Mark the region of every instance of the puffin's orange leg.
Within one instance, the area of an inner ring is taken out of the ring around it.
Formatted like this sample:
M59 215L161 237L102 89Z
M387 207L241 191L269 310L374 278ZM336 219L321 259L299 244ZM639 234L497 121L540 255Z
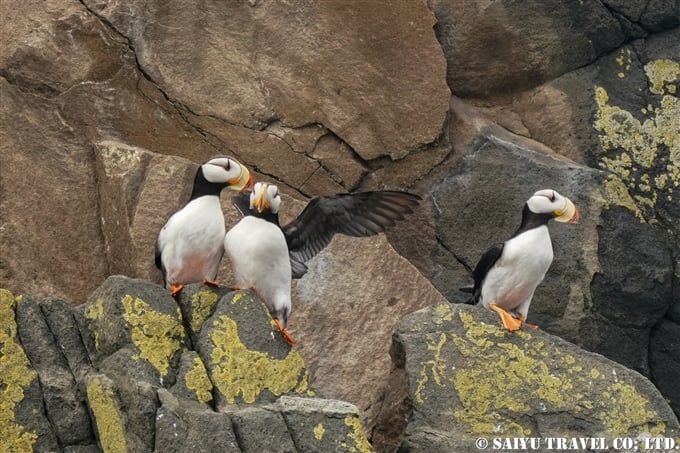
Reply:
M204 285L215 287L218 287L219 285L218 281L209 280L205 279L203 282Z
M180 284L176 284L172 283L174 284L170 284L171 294L174 298L176 296L183 290L184 286L185 285Z
M490 304L489 308L494 311L500 316L504 326L508 331L514 331L519 330L522 324L522 320L515 318L506 311L495 304Z
M277 327L280 331L285 340L291 345L295 345L295 341L291 336L289 332L288 332L286 328L283 328L279 320L275 319L274 320L274 321Z
M518 319L522 322L521 323L533 329L537 330L541 330L539 326L534 324L528 323L526 322L526 318L522 315L520 315Z

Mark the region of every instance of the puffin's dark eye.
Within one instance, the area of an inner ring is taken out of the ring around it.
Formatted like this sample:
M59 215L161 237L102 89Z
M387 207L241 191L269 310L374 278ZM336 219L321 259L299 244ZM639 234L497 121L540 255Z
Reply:
M228 159L227 161L226 170L229 171L231 167L231 160Z
M554 202L556 198L555 193L556 192L552 191L551 196L549 198L551 202Z

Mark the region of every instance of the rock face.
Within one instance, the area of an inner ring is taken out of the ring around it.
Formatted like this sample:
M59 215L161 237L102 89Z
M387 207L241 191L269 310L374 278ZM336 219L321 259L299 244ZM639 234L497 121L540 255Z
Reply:
M533 191L550 186L575 200L584 214L580 225L550 225L556 258L532 305L531 320L546 330L640 372L652 379L679 415L677 332L680 325L680 153L679 147L680 5L674 0L524 1L377 0L369 2L186 2L64 1L4 0L0 46L0 285L16 293L55 300L43 308L50 330L62 332L64 341L79 342L61 326L73 317L64 304L82 305L107 277L118 274L160 283L152 258L155 235L168 216L186 201L195 165L216 154L231 154L250 167L256 179L276 182L284 193L285 219L295 214L310 197L326 193L389 188L414 190L426 198L419 210L379 240L335 242L328 253L311 263L314 273L301 282L290 321L316 390L325 397L347 399L362 409L362 420L370 430L387 383L390 330L403 315L432 303L463 300L456 287L470 283L470 269L488 244L508 237L516 229L522 204ZM56 362L40 365L55 377L54 389L70 386L62 365ZM87 369L86 354L65 357L71 370ZM222 199L226 222L229 227L238 219L226 195ZM198 345L199 332L187 328L182 344ZM225 261L218 277L230 285L231 270ZM182 305L184 319L201 324L203 314L196 317ZM189 366L193 358L173 357L171 366ZM366 370L356 377L346 367L354 361ZM196 301L200 308L213 307L212 295ZM379 266L387 272L380 276L367 266ZM334 331L335 343L321 330ZM62 404L48 397L45 406Z
M387 419L381 419L376 434L385 434L380 445L374 441L378 451L390 451L399 444L399 451L418 452L479 452L478 438L486 439L491 449L492 442L518 437L537 438L542 444L539 450L549 449L550 438L590 437L608 439L607 448L614 448L610 441L618 437L660 436L674 438L680 433L677 419L656 388L643 376L599 355L586 352L574 345L551 335L525 327L514 334L504 330L496 315L480 307L444 304L426 308L405 317L396 330L392 347L395 383L402 385L402 391L388 406L401 406L408 424L394 425L391 411L386 411ZM587 451L589 447L581 447L574 450Z
M48 298L39 303L27 296L15 298L8 290L0 290L2 382L3 401L0 428L7 451L150 451L164 452L205 451L255 452L372 451L359 420L358 408L348 403L313 397L314 393L308 386L309 374L299 353L286 343L276 329L264 304L249 292L215 292L200 285L189 285L178 303L159 285L114 275L105 281L91 296L86 304L74 310L60 299ZM181 312L193 313L186 324Z
M513 437L615 437L660 436L671 439L680 434L677 419L653 385L642 375L551 335L536 331L505 332L495 314L468 305L435 304L406 316L395 330L391 351L393 370L383 377L379 358L372 374L363 369L370 366L355 360L347 365L335 350L328 353L339 358L337 373L346 374L354 368L358 384L345 390L351 398L370 376L387 382L385 394L373 399L365 417L375 426L370 444L354 404L316 397L309 383L326 383L326 375L314 380L300 352L285 342L262 301L248 291L216 290L196 284L187 286L177 302L159 285L115 275L107 280L76 310L60 299L47 298L39 302L27 296L14 297L8 290L0 290L0 360L0 390L4 403L0 415L0 431L8 451L123 452L183 452L187 451L268 452L362 452L379 451L429 452L476 451L474 439ZM368 328L356 335L372 335ZM367 351L374 358L380 353Z

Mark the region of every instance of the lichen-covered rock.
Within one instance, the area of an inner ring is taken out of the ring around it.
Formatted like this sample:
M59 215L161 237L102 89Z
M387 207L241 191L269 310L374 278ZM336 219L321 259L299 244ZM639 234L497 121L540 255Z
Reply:
M166 389L162 389L157 392L161 403L155 418L155 443L153 451L159 453L204 452L212 452L239 453L243 451L240 447L232 428L232 421L227 414L214 412L203 407L187 404ZM268 437L263 435L264 431L260 433L261 437Z
M85 381L88 406L92 414L93 421L97 431L97 436L100 447L103 452L121 452L134 451L134 448L144 448L144 444L139 444L137 439L132 438L128 434L129 427L123 406L116 394L116 385L105 375L93 373L87 376Z
M230 287L222 286L216 287L199 284L191 284L186 286L176 298L178 304L181 310L184 323L191 339L192 344L196 345L198 341L198 337L202 327L205 322L213 313L217 306L218 301L228 293L232 291Z
M0 437L8 451L49 451L58 449L57 438L46 416L37 372L33 368L17 334L18 329L15 314L16 301L12 293L4 289L0 289Z
M501 325L497 315L478 306L456 305L436 305L406 316L395 333L393 351L395 366L405 369L408 398L412 406L401 449L412 452L479 451L473 440L482 437L600 437L611 439L618 437L657 436L674 437L680 434L679 422L656 388L643 376L599 355L587 352L570 343L545 333L526 328L514 333L508 332Z
M93 437L88 413L83 397L67 361L56 341L37 302L29 296L20 296L17 300L16 312L17 328L21 343L32 366L37 371L45 409L45 413L61 446L68 446L81 444L89 440Z
M218 408L224 408L227 404L242 403L258 403L272 401L281 395L289 393L304 394L309 393L308 384L309 376L302 358L295 348L291 348L285 341L276 327L264 303L248 290L228 293L219 300L213 313L203 324L195 347L208 372L209 377L215 388L216 403Z
M152 371L159 381L173 382L181 350L186 349L187 337L182 321L181 311L169 293L161 287L144 281L118 276L111 276L89 298L88 303L78 308L86 345L93 364L97 366L120 350L127 349L134 353L129 357Z
M176 398L197 403L205 409L209 407L213 401L213 393L214 387L208 375L205 365L196 351L190 350L182 353L180 360L180 364L176 382L170 389L172 395Z
M366 453L373 452L373 448L369 442L359 419L359 413L356 406L342 401L284 396L279 399L275 405L283 415L299 452L345 452Z

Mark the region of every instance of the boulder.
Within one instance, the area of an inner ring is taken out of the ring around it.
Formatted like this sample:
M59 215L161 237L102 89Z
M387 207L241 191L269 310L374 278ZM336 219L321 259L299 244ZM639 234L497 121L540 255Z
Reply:
M166 95L200 117L215 117L228 124L245 125L248 129L261 130L278 121L289 128L321 123L367 160L387 155L397 158L436 139L446 116L448 91L444 78L445 62L432 29L435 19L423 2L404 2L397 5L387 2L359 3L348 9L331 3L298 6L261 2L226 5L204 5L198 10L179 1L157 2L143 7L122 2L85 2L88 8L129 39L137 54L140 69L163 88ZM395 135L394 124L400 124L406 129ZM211 43L205 46L195 46L197 42Z
M280 336L264 303L249 291L232 292L228 289L189 285L178 302L157 284L113 275L94 292L86 305L73 309L64 301L50 296L38 304L31 296L15 296L5 289L0 290L1 333L0 344L0 390L4 392L0 423L3 441L13 451L58 451L81 453L120 451L231 451L235 452L276 451L289 452L326 451L351 452L372 450L359 419L358 408L346 402L316 398L308 386L309 374L301 355ZM183 306L192 315L184 322L179 305L193 300L196 294L204 301L211 290L217 300L214 306ZM196 342L193 350L187 331L195 329Z
M3 444L11 451L54 450L58 448L57 438L54 429L45 415L45 410L38 374L32 366L19 337L15 311L16 301L12 293L4 289L0 289L0 371L0 393L3 403L0 407L0 429L3 435Z
M254 296L250 290L227 293L218 302L211 316L204 322L196 343L196 349L207 370L208 375L215 388L216 407L221 411L229 405L244 403L248 404L272 402L281 395L286 393L305 394L312 392L308 389L309 375L302 357L298 351L285 342L282 337L262 300Z
M396 253L384 236L357 239L338 235L325 250L308 262L309 269L306 275L297 282L290 326L300 352L311 372L310 385L324 397L349 401L358 406L362 413L362 420L369 431L372 427L378 402L390 370L389 347L390 339L396 325L404 315L423 307L445 301L442 295L407 261Z
M597 354L589 353L570 343L552 335L526 327L516 332L508 332L503 328L497 315L479 306L441 304L423 309L405 317L396 329L392 349L396 374L401 373L408 410L403 414L408 421L401 439L387 439L384 448L376 445L378 451L386 451L400 443L399 451L420 452L479 451L481 438L490 447L511 437L537 438L541 449L547 449L549 439L578 437L603 438L610 449L614 439L621 437L638 438L653 436L676 438L680 432L677 419L657 389L643 376ZM577 451L590 451L586 445Z

